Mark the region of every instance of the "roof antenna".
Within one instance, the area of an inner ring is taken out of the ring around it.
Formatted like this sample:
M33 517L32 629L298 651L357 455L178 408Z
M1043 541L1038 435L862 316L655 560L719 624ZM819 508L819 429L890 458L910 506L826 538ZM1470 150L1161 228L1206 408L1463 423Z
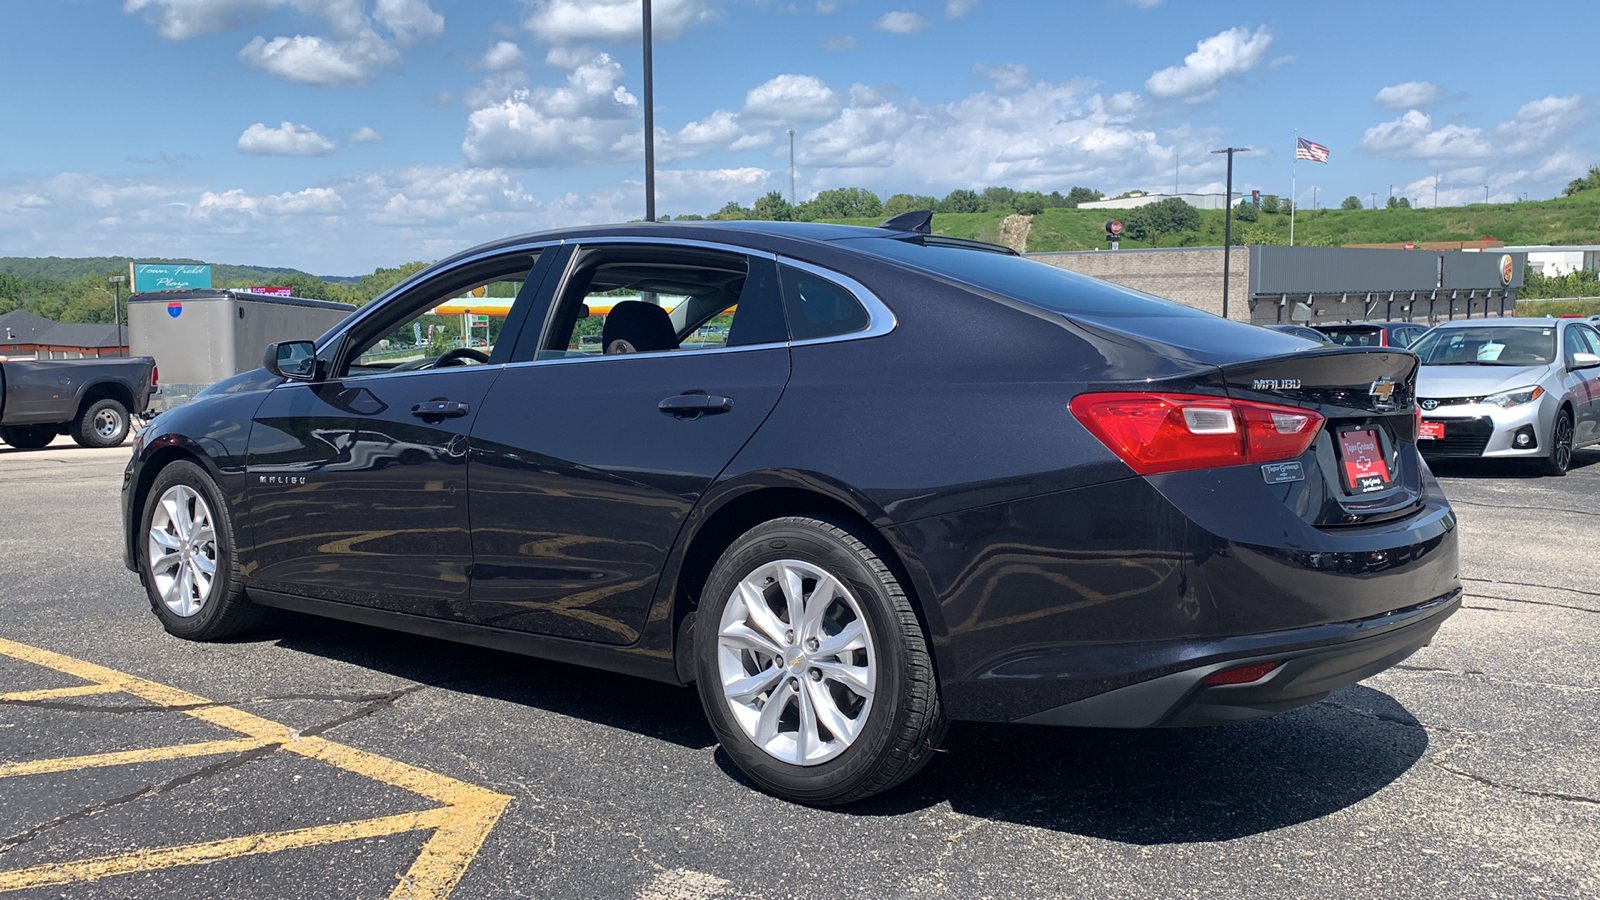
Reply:
M932 210L919 210L904 213L894 216L880 223L877 227L890 230L927 234L931 234L931 219L933 214Z

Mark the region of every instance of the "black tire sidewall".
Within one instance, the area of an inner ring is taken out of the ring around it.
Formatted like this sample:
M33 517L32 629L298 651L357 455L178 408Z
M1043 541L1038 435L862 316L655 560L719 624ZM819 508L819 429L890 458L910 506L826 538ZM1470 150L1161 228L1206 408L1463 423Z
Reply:
M53 426L6 426L0 436L6 443L17 449L27 450L42 449L48 446L57 436L57 432Z
M72 435L75 441L84 447L107 448L118 446L124 442L131 428L130 414L125 406L115 399L103 398L90 405L75 424ZM94 420L100 412L108 409L114 411L120 419L121 427L114 438L103 438L96 429Z
M872 779L908 713L905 681L906 651L886 587L853 548L828 532L791 518L760 525L737 540L723 555L708 578L696 622L696 673L702 704L725 752L740 769L767 790L800 802L828 803L849 794L859 785ZM873 639L877 681L869 717L854 743L836 758L815 766L795 766L773 758L753 742L734 719L722 694L716 656L720 620L735 587L753 568L780 559L798 559L821 567L845 584L854 593Z
M1551 436L1551 451L1542 462L1543 473L1550 476L1564 476L1570 467L1572 458L1574 438L1572 420L1571 415L1563 409L1558 415L1552 427ZM1555 458L1561 447L1559 435L1563 421L1567 424L1568 435L1567 442L1566 465L1558 465Z
M230 512L208 474L198 465L184 460L168 465L157 475L145 496L136 546L138 565L152 609L169 634L202 641L226 629L222 621L238 591L233 523ZM217 564L210 595L199 613L190 617L178 616L168 609L157 591L148 556L147 542L152 519L160 497L170 488L180 484L197 491L210 508L216 534Z

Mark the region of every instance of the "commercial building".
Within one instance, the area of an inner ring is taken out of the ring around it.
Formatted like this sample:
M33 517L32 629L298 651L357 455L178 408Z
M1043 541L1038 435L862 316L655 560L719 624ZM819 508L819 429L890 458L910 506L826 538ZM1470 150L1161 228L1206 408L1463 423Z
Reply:
M1132 196L1105 200L1081 202L1077 205L1079 209L1129 209L1143 206L1174 198L1180 199L1197 209L1210 210L1221 210L1226 208L1224 193L1207 194L1195 193L1160 194L1138 193ZM1235 205L1243 199L1245 195L1235 192L1233 196Z
M0 316L0 355L16 358L57 359L72 359L127 355L127 328L118 329L116 325L89 323L60 323L24 310L15 310Z

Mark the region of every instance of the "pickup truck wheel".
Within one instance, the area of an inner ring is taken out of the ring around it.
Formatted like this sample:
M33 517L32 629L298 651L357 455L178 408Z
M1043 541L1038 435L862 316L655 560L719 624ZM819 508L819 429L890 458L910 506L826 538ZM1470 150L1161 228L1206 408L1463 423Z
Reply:
M128 410L117 399L105 398L91 404L73 424L70 435L81 446L93 448L107 448L117 446L123 443L129 431L130 419Z
M10 445L18 449L40 449L49 445L58 433L55 426L0 426L0 438Z
M238 576L233 525L229 511L215 485L203 469L190 461L177 461L159 472L146 496L140 520L139 566L152 609L169 633L189 640L206 641L224 639L248 630L260 621L264 610L247 600Z

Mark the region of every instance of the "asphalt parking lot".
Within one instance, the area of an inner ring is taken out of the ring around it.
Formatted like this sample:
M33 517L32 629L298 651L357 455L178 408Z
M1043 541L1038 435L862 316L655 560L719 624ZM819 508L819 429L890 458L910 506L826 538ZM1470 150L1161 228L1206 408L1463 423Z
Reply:
M241 642L199 645L167 637L120 559L117 493L128 450L86 451L61 438L44 452L0 451L0 895L8 897L639 897L1174 897L1571 898L1600 896L1600 452L1580 451L1567 478L1546 479L1481 463L1438 469L1460 516L1467 601L1434 643L1399 667L1300 711L1232 728L1155 732L1077 731L957 724L934 764L898 792L837 812L793 807L747 788L717 749L692 691L355 626L287 615Z

